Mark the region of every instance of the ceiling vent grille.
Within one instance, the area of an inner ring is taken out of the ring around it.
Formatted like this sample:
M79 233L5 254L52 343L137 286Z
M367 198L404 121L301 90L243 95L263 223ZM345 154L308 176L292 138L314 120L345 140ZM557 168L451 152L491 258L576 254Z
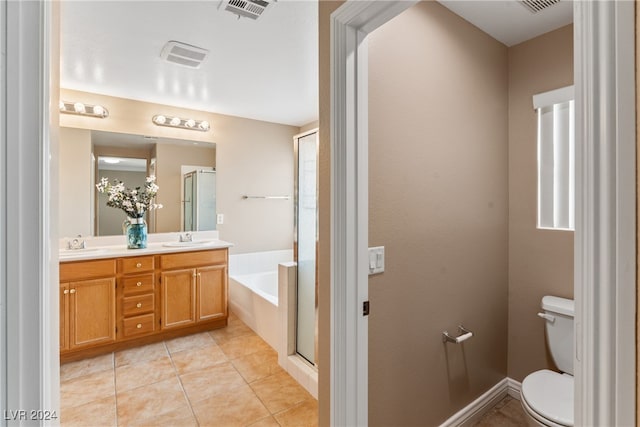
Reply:
M521 0L521 4L523 4L527 9L533 13L537 13L554 5L560 2L560 0Z
M250 18L255 20L259 18L270 3L269 1L261 0L225 0L225 10L235 14L241 17L245 17Z
M177 41L169 41L163 48L160 56L166 61L191 68L199 68L202 63L208 54L208 50Z

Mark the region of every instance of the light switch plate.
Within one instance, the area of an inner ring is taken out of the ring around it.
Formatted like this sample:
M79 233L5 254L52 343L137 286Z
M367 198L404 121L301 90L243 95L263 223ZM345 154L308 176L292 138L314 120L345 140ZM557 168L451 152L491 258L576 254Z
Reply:
M220 225L224 223L224 214L220 214L222 213L218 214L217 215L217 224Z
M384 260L385 256L384 251L384 246L380 246L378 247L372 247L368 248L369 262L369 275L378 274L384 272Z

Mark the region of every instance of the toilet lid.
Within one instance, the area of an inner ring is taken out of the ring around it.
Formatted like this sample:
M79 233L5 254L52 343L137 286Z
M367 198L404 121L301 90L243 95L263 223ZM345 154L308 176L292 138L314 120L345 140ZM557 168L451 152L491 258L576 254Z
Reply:
M537 413L543 417L565 426L574 426L574 381L572 376L564 375L548 370L542 370L533 373L527 376L522 383L522 396L530 407Z

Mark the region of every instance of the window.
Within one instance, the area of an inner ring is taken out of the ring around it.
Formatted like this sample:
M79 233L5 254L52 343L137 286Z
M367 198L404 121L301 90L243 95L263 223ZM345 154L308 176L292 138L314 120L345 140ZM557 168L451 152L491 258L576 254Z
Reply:
M533 96L533 103L538 115L538 136L537 140L538 176L538 214L537 227L545 229L574 230L574 204L575 174L574 169L575 161L574 148L575 144L574 131L574 86L570 86Z

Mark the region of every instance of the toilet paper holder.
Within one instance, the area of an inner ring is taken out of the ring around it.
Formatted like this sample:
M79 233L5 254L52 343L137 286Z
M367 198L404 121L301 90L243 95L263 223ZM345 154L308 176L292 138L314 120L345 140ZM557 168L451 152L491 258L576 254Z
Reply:
M461 343L465 341L473 336L473 332L465 328L461 325L459 325L458 328L460 335L456 337L451 336L446 330L442 334L442 340L444 343L449 342L457 344Z

